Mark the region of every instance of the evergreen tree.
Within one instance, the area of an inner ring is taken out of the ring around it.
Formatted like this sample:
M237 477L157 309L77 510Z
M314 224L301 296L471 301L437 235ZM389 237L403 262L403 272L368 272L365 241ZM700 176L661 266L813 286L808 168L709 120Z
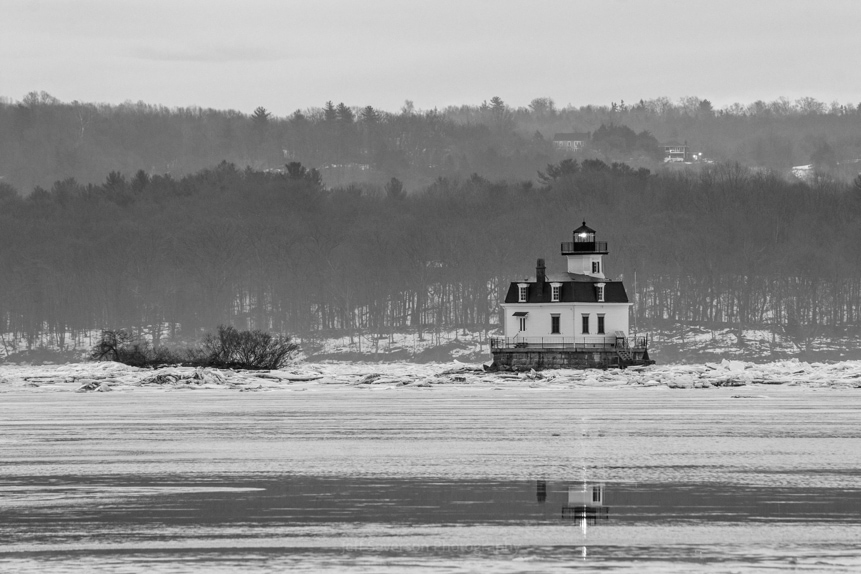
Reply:
M329 122L333 122L337 119L338 115L337 109L331 100L326 102L323 110L324 116L325 121Z

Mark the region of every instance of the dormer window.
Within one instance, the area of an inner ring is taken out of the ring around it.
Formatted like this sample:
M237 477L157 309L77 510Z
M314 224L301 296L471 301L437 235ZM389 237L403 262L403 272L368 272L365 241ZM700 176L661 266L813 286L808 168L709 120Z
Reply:
M528 284L518 284L518 302L523 303L527 302L528 292Z
M551 302L560 302L561 298L561 291L562 283L551 283Z
M599 283L595 285L596 291L596 297L598 302L605 302L605 283Z

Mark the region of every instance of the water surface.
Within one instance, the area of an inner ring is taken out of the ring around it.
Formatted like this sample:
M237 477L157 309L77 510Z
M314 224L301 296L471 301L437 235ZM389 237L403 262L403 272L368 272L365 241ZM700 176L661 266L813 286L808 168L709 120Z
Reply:
M4 394L0 412L0 516L0 569L11 571L273 571L400 571L405 568L459 572L567 571L572 567L609 571L737 571L787 569L839 572L861 569L859 451L858 392L773 389L740 395L738 390L472 390L451 388L399 393L381 391L232 393L215 391L153 394L45 395Z

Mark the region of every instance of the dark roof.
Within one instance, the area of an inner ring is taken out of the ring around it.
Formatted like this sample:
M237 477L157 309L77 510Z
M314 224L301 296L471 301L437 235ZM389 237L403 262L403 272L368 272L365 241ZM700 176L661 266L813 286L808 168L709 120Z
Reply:
M597 233L592 229L587 226L586 225L585 221L584 220L582 226L574 230L574 235L585 232L586 233L593 233L591 234Z
M569 133L556 133L554 136L553 141L586 141L590 139L590 134L587 132L573 132Z
M560 303L570 303L574 302L589 303L598 303L595 283L605 283L604 303L625 303L629 302L623 283L619 281L602 280L590 277L590 281L580 280L570 280L562 282L560 297ZM505 303L519 303L518 283L529 283L526 303L551 303L552 288L549 281L543 285L543 292L539 293L538 284L534 281L512 282L505 298ZM576 277L587 277L578 275Z

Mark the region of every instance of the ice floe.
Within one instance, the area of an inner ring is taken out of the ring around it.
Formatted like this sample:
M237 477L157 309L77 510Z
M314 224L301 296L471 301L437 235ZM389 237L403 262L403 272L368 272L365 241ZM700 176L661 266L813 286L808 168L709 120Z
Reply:
M143 369L110 362L97 362L36 366L0 365L0 392L71 392L221 390L249 392L287 390L335 391L339 389L383 389L400 390L446 388L490 389L517 386L535 389L588 387L696 389L726 387L787 385L817 388L861 388L861 360L832 363L808 363L793 359L764 363L725 360L696 364L673 364L605 370L592 369L580 370L567 369L542 371L489 373L478 363L355 363L349 362L301 363L282 370L260 371L225 370L187 367Z

